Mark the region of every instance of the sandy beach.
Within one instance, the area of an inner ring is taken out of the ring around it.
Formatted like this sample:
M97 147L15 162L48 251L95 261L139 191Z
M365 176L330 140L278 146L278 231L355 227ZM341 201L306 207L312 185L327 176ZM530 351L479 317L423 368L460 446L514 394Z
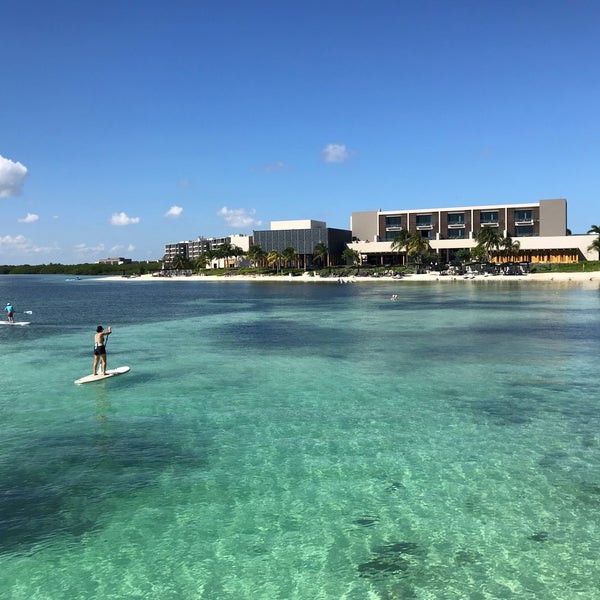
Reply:
M584 285L594 287L600 287L600 271L583 272L574 273L533 273L515 276L493 275L441 275L437 272L417 275L413 274L400 277L384 276L377 277L369 276L356 276L336 278L315 276L311 273L292 277L288 275L234 275L226 276L200 275L161 277L149 275L127 278L118 276L102 278L106 280L130 281L149 280L160 282L180 281L201 282L238 282L243 281L266 282L299 283L359 284L366 283L391 283L406 284L417 282L463 282L467 283L478 282L494 282L541 283L565 285Z

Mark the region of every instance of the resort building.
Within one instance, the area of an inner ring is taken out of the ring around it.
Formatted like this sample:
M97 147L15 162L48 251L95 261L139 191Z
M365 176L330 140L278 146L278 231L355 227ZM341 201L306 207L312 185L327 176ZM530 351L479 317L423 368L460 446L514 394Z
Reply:
M163 258L164 263L171 263L176 256L192 261L197 260L203 254L209 251L215 251L227 244L239 248L245 252L247 252L252 242L252 237L244 234L234 234L230 236L206 238L200 236L195 240L191 240L174 243L165 244L165 252ZM215 258L207 266L210 268L226 268L239 265L241 257L232 257L223 258Z
M163 256L163 262L171 262L176 258L174 257L180 256L185 259L189 258L189 245L194 242L188 241L181 241L183 242L171 243L165 244L165 252Z
M130 264L133 260L129 258L119 257L110 257L103 259L99 260L99 264L115 265Z
M429 241L431 248L446 262L453 260L459 250L475 248L478 232L485 226L497 228L503 237L509 236L520 245L519 260L530 262L575 262L596 258L588 249L596 235L568 235L567 224L567 203L565 199L549 199L532 203L471 206L446 208L353 212L351 218L353 241L347 246L360 254L363 262L374 264L393 264L396 253L392 252L392 242L400 231L417 232Z
M269 230L253 231L253 243L261 248L267 254L273 250L281 253L287 248L292 248L297 252L299 265L305 268L312 266L314 262L313 257L313 251L318 244L325 244L327 251L326 266L342 263L342 254L352 240L352 232L347 230L328 228L325 222L313 220L289 220L284 221L271 221Z

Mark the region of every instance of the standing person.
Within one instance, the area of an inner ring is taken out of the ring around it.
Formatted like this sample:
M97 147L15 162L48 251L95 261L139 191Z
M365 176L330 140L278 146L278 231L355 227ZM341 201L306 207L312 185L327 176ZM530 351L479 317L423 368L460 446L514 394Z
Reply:
M97 375L97 368L99 359L101 359L102 367L102 375L106 375L106 367L107 363L106 354L106 347L107 337L112 331L110 325L106 332L100 324L96 329L96 333L94 337L94 352L93 375Z
M7 302L5 309L6 312L8 316L8 322L10 323L14 323L14 308L10 302Z

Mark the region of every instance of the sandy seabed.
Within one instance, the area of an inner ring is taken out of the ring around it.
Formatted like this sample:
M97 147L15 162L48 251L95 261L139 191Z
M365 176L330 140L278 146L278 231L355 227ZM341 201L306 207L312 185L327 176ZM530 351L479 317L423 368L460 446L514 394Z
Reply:
M118 276L102 278L106 280L130 281L149 280L160 282L178 281L203 282L215 281L222 282L237 282L242 281L296 283L327 283L331 284L348 283L388 283L395 282L402 284L413 282L472 282L476 281L489 282L509 281L514 282L540 282L567 285L588 285L594 287L600 287L600 271L561 273L554 272L548 273L532 273L514 276L496 275L441 275L437 273L431 273L398 277L387 276L375 277L371 276L333 277L322 277L307 273L301 276L277 275L234 275L226 276L200 275L161 277L150 275L129 278Z

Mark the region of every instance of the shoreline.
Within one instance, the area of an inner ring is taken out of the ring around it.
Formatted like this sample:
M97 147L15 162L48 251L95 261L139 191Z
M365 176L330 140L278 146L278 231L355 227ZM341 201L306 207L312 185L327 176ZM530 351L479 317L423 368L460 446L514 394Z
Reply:
M469 283L482 281L487 282L532 282L558 284L579 285L588 284L593 287L600 287L600 271L592 271L577 273L531 273L523 275L440 275L436 273L406 275L398 278L390 276L372 277L374 276L326 277L314 276L306 274L301 276L275 275L201 275L162 277L158 277L147 274L133 277L111 276L101 278L106 281L179 281L202 282L266 282L289 283L327 283L331 284L370 283L391 283L404 284L413 282L464 282Z

